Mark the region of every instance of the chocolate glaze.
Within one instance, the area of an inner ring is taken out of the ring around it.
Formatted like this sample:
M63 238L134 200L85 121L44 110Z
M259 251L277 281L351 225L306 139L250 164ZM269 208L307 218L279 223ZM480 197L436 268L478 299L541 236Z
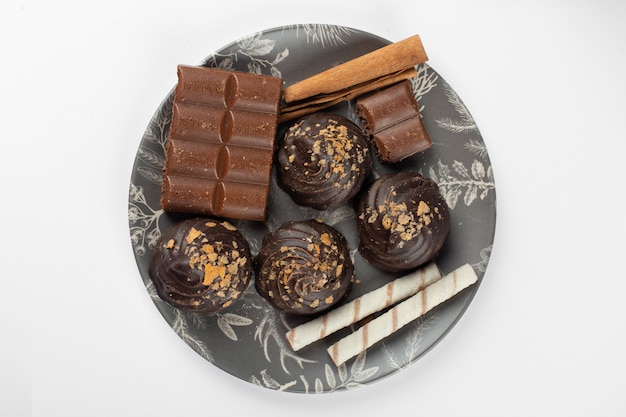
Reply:
M343 116L322 112L312 114L301 119L290 127L285 134L283 142L278 151L277 160L278 181L282 188L287 191L296 203L322 210L346 203L359 192L372 170L372 159L367 140L358 126Z
M396 272L412 269L422 265L436 256L444 244L450 230L450 218L449 209L445 200L440 193L437 185L434 181L419 174L411 172L401 172L382 176L376 180L361 197L357 206L357 229L360 237L359 252L370 264L385 270Z
M230 223L207 218L194 218L176 223L167 229L162 235L155 250L149 269L149 274L161 299L183 311L209 315L231 304L247 287L253 273L252 260L247 240Z
M306 220L297 222L287 222L264 238L262 247L254 262L254 266L256 274L255 285L258 292L278 309L288 313L300 315L309 315L327 310L342 299L348 292L354 277L354 267L350 257L348 245L343 235L329 225L317 220Z

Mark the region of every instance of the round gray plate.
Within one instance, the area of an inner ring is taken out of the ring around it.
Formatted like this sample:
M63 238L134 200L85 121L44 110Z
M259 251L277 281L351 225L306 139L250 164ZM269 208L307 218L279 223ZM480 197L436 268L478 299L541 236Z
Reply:
M444 274L466 263L470 263L478 274L479 282L355 358L338 367L333 364L325 349L352 329L345 329L296 353L291 350L285 339L287 329L305 320L280 314L258 295L252 283L239 301L217 315L206 317L181 312L159 299L148 274L148 268L155 245L162 231L183 216L163 212L159 205L165 147L171 120L173 89L156 111L141 140L131 177L128 214L131 240L140 274L156 307L175 332L193 349L212 364L237 377L266 388L301 393L323 393L355 388L391 375L410 365L440 341L460 318L478 289L489 260L495 229L496 206L494 177L486 148L479 131L468 110L455 92L435 70L426 64L418 66L418 77L411 80L425 124L433 141L432 149L393 165L376 164L372 179L386 172L412 170L432 178L437 182L451 209L451 231L445 247L435 261ZM283 77L286 86L331 67L388 44L387 40L358 30L338 26L301 24L262 31L236 41L208 57L202 64L232 70L254 72ZM262 238L285 221L320 217L345 235L352 249L358 282L353 286L348 301L389 281L393 275L372 268L358 254L354 211L349 206L323 211L297 206L278 186L273 178L268 220L264 222L232 221L249 241L253 256L258 252ZM358 123L353 102L347 102L328 110L344 115ZM280 125L278 140L285 128Z

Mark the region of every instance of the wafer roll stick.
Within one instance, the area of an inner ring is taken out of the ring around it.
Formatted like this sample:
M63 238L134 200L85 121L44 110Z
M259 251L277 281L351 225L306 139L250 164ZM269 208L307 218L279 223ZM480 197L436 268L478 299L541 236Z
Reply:
M418 34L408 38L383 47L321 72L292 85L283 90L283 97L285 102L289 103L310 98L314 96L333 93L364 83L369 82L380 77L403 71L427 61L428 58Z
M424 314L476 282L478 278L471 265L465 264L429 286L392 308L382 315L366 324L353 333L347 336L330 346L327 350L334 363L338 366L345 362Z
M286 338L295 352L304 347L360 320L372 314L382 310L420 291L441 278L441 274L438 268L433 262L426 266L402 277L396 279L375 290L367 293L312 320L295 327L286 333Z

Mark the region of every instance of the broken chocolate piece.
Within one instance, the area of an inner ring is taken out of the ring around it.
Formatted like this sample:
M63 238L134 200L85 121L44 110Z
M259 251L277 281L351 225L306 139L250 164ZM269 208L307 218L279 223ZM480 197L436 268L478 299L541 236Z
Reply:
M282 79L264 75L180 65L177 70L179 80L174 97L172 120L166 151L166 159L162 189L161 205L164 210L251 220L264 220L266 216L278 111L282 88Z
M394 163L432 147L432 141L425 128L419 112L419 107L414 95L409 81L403 81L366 97L358 98L357 103L357 113L363 125L363 129L370 139L380 161L386 163Z

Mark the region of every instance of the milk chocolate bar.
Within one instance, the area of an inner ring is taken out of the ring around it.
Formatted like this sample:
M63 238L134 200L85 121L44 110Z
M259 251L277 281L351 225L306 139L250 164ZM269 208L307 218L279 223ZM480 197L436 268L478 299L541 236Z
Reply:
M421 118L417 101L414 96L409 81L403 81L368 96L357 99L357 111L365 131L373 144L375 151L380 161L386 163L393 163L432 147L432 142Z
M282 79L270 76L222 70L211 68L179 65L178 70L178 83L174 95L172 119L166 150L166 158L162 188L161 205L164 210L251 220L265 220L279 105L282 91Z

